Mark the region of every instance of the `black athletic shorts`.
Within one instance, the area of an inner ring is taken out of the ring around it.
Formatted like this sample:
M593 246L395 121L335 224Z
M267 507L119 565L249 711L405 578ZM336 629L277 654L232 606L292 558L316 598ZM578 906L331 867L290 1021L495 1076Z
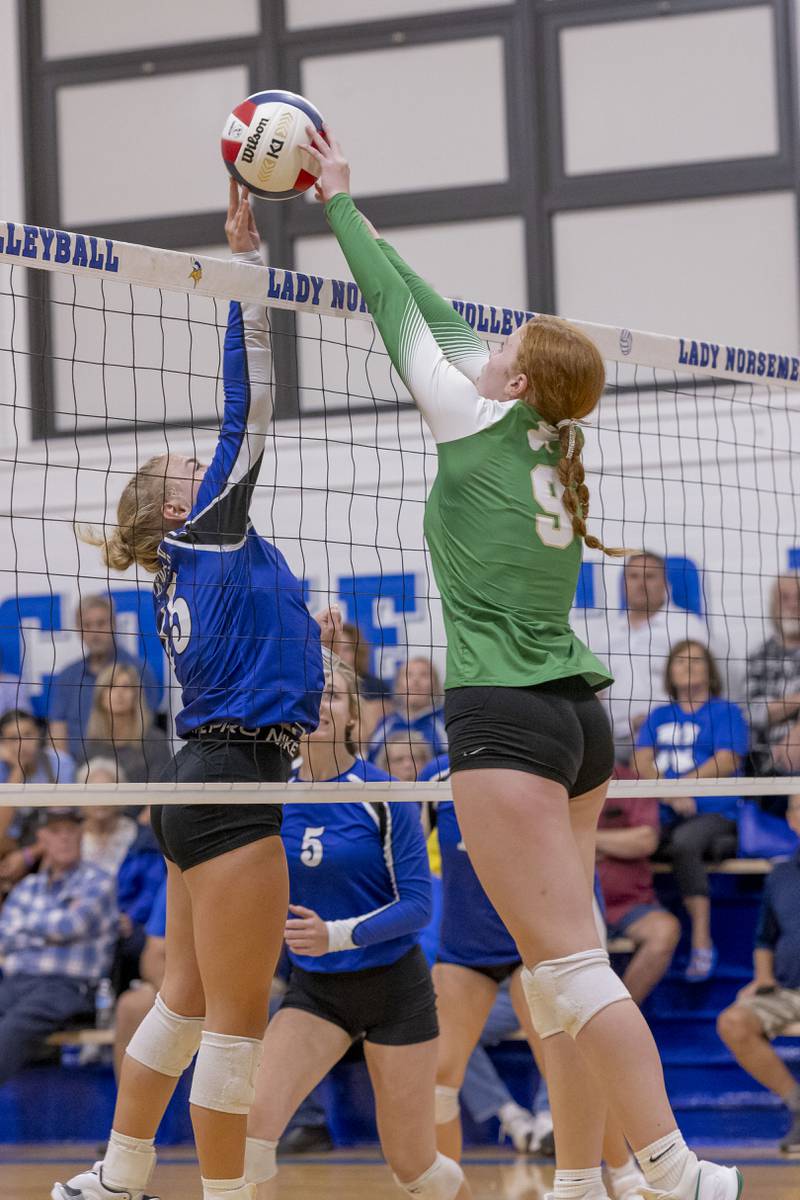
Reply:
M513 975L522 965L522 959L499 964L489 964L457 963L441 959L436 959L440 965L454 965L466 970L473 971L486 977L498 985L502 984Z
M353 1039L363 1036L369 1042L387 1045L410 1045L432 1040L438 1036L436 1002L429 967L420 946L415 946L393 964L349 972L310 972L293 965L281 1008L295 1008L312 1014L340 1027Z
M445 701L445 715L451 774L468 769L508 769L526 772L562 783L571 798L582 795L605 783L611 777L614 763L614 749L609 720L602 705L581 675L527 687L463 687L447 690Z
M207 783L228 782L284 782L288 780L297 745L297 731L287 727L273 727L249 732L245 738L237 726L228 726L191 736L161 774L162 781ZM223 804L187 805L155 805L151 811L151 825L164 855L183 871L257 840L280 834L283 810L280 804Z

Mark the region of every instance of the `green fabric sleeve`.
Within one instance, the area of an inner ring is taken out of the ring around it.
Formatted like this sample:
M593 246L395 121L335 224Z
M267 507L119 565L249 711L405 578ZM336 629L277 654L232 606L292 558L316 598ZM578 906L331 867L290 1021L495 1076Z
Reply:
M451 303L436 292L434 288L414 272L393 246L382 237L376 242L387 259L406 283L423 317L447 359L475 383L489 355L487 346L457 311L453 308Z

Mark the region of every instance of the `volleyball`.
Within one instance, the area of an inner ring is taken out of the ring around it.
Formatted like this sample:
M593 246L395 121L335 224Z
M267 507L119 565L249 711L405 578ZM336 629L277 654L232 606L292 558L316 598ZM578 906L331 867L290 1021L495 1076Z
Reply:
M273 200L284 200L300 194L312 186L319 174L319 165L302 147L307 141L306 128L310 122L317 130L323 126L323 118L315 106L302 96L284 90L268 90L251 95L234 108L225 123L221 141L222 156L228 170L235 179L260 197Z

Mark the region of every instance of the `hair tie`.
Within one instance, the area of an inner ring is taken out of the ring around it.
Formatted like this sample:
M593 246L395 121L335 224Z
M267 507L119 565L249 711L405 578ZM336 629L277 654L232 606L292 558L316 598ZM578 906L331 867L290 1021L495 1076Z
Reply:
M569 435L567 453L567 458L572 459L574 454L577 434L577 421L572 418L566 418L556 423L556 428L560 429L564 427L569 427Z

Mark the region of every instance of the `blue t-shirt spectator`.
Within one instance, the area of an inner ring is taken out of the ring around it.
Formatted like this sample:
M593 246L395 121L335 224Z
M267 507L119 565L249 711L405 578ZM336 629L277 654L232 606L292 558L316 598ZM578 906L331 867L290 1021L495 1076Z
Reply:
M149 825L140 825L135 839L129 848L117 874L118 906L121 912L126 913L134 924L147 927L152 912L165 881L166 873L165 862L153 832Z
M698 768L720 751L729 751L741 757L746 754L748 746L748 727L741 709L731 702L713 697L695 711L686 711L677 702L661 706L652 711L640 729L637 746L652 748L658 778L677 779ZM716 813L736 821L739 796L695 796L698 813ZM667 807L665 824L675 820L675 813ZM691 791L691 781L687 781L687 792Z
M49 721L62 721L66 723L70 754L80 762L86 757L84 745L92 708L95 681L100 670L94 671L88 659L82 658L63 669L53 680L51 689L48 716ZM115 651L116 662L134 665L140 674L147 703L152 712L157 712L161 699L161 689L150 669L123 649L117 647Z
M764 892L755 942L756 948L771 950L774 955L773 969L775 978L782 988L800 989L800 850L790 860L777 864L767 878Z
M145 930L148 937L164 938L166 934L167 902L167 879L164 878L160 887L154 898Z

